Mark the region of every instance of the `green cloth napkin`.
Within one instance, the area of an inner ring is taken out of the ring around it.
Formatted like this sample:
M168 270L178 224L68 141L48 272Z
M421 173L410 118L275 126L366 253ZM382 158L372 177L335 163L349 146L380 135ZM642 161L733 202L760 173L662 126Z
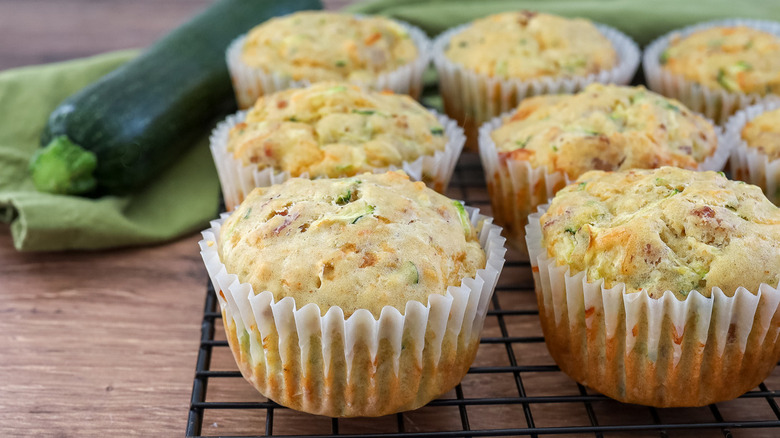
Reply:
M111 196L96 199L39 193L35 190L28 172L28 160L38 148L40 135L49 114L63 99L137 55L137 51L122 51L68 62L23 68L0 72L0 198L0 221L10 223L15 247L24 251L44 251L74 249L92 249L158 243L204 228L208 220L217 216L219 184L206 137L141 191L133 195L121 197Z
M639 1L635 0L424 0L375 0L351 5L349 10L366 14L379 14L394 17L420 27L431 35L435 35L449 28L476 18L503 11L527 9L574 17L585 17L616 28L628 34L640 45L646 45L656 37L675 29L699 22L725 18L752 18L772 20L780 20L780 1L774 0L656 0Z

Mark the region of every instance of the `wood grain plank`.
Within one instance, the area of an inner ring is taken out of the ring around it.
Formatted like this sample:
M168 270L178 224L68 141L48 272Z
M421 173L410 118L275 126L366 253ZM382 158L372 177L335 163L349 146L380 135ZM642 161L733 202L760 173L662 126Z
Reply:
M0 70L22 66L52 62L93 55L114 50L146 47L172 29L215 1L213 0L43 0L0 0ZM353 0L324 0L323 5L329 9L337 9L355 1Z
M184 429L197 349L206 277L197 249L198 235L193 235L171 244L150 248L86 253L28 254L15 252L7 228L0 230L0 328L0 413L0 436L95 436L139 434L180 435Z
M0 0L0 70L20 66L58 61L97 54L113 50L145 47L188 18L210 4L213 0L145 0L123 1L69 0Z

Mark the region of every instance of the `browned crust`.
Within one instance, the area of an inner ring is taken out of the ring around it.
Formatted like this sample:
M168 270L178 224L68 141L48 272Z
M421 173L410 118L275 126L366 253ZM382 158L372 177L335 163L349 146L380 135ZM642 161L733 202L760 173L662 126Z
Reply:
M503 228L502 234L507 238L507 242L523 254L528 254L525 236L525 228L528 223L528 216L536 211L538 207L547 201L547 193L544 179L537 180L533 187L529 187L525 182L530 179L530 175L521 175L516 179L523 182L519 185L513 183L513 179L509 170L508 163L511 159L499 154L497 171L491 176L487 176L487 186L495 223ZM565 187L565 181L561 180L553 189L557 191Z
M473 361L479 344L477 340L466 344L459 342L457 347L446 343L442 346L441 360L435 364L432 355L424 351L422 368L417 363L410 349L408 353L402 352L397 377L394 371L392 361L382 361L381 357L391 355L390 345L384 341L380 343L377 359L372 362L367 347L358 345L355 350L352 373L348 377L343 345L334 345L330 367L326 376L320 340L313 341L306 355L309 359L305 365L298 361L286 368L282 367L279 355L278 338L263 340L264 362L252 368L250 360L241 349L234 323L223 308L223 320L227 339L241 373L262 395L284 406L313 414L335 417L376 417L419 408L450 390L460 382ZM286 347L293 357L301 357L297 336L292 336Z
M744 354L734 338L729 336L724 352L719 355L714 342L702 344L692 334L678 333L669 320L665 319L661 329L663 334L659 347L660 353L655 361L651 360L639 341L631 351L625 352L627 331L641 331L643 327L625 327L625 315L622 307L618 318L619 324L613 337L606 338L603 312L593 309L588 319L593 318L589 328L581 327L572 330L566 314L557 326L545 310L538 283L539 275L535 273L540 318L547 348L561 370L575 380L609 397L622 402L661 407L689 407L702 406L735 398L754 388L770 374L780 358L780 346L777 335L780 324L780 314L776 312L764 341L758 339L756 321L748 339ZM682 353L679 361L675 366L672 355L673 343L679 345ZM642 326L648 323L643 317L637 326ZM759 307L766 304L762 298Z

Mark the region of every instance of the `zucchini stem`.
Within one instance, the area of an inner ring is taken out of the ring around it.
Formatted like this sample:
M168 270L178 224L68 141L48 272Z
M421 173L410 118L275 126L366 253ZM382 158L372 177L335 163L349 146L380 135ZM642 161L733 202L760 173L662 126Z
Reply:
M93 174L97 165L97 158L95 154L70 141L66 136L57 136L49 144L35 153L31 159L29 167L35 187L38 191L57 194L68 194L73 195L87 193L95 189L96 181Z

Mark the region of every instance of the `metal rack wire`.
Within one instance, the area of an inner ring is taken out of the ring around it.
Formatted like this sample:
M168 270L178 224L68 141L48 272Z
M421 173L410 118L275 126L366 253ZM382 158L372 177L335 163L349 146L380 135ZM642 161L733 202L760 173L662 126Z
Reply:
M518 261L510 251L486 321L477 359L462 382L454 390L419 410L376 419L329 419L293 411L264 398L245 382L236 367L221 328L221 316L212 286L208 284L198 357L185 436L273 436L328 437L339 435L370 438L521 436L661 436L721 436L725 437L752 436L780 437L780 409L777 402L780 392L768 389L780 387L780 367L758 387L735 400L699 408L658 409L619 403L573 382L559 370L547 352L538 322L538 315L529 265ZM489 212L490 205L478 156L465 152L457 166L448 195Z

